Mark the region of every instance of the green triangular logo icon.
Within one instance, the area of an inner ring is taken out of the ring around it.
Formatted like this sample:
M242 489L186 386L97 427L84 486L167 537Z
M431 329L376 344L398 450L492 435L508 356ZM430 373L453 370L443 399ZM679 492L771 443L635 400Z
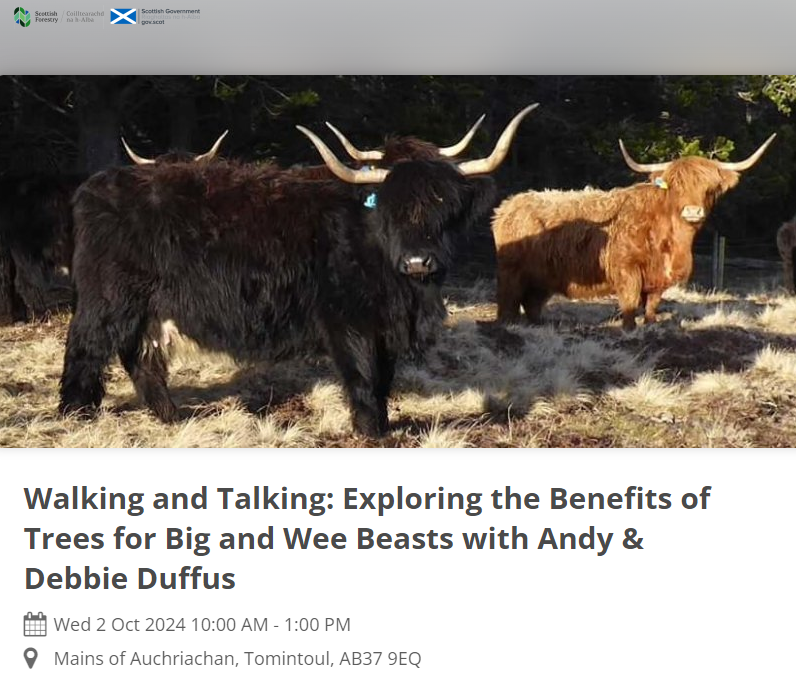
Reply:
M14 19L17 24L24 28L30 26L31 19L30 12L25 10L23 7L16 7L14 10Z

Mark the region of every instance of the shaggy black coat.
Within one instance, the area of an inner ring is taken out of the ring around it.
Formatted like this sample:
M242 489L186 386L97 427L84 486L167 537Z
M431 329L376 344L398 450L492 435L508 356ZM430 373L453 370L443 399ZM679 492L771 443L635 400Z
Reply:
M72 254L72 220L70 199L85 177L45 175L7 177L0 180L0 316L10 315L14 321L24 321L33 316L45 314L48 304L47 293L54 289L62 289L67 296L70 284L67 276Z
M422 161L399 163L378 188L378 205L371 211L362 201L374 188L357 188L334 181L308 181L276 168L220 162L198 165L190 163L115 169L99 173L80 187L74 199L75 245L73 272L77 293L76 312L69 329L61 387L61 413L95 411L103 396L103 370L117 352L144 403L164 422L179 416L166 388L167 364L161 349L144 346L158 335L161 322L172 319L180 331L208 349L227 352L239 359L272 358L322 345L333 359L349 399L354 430L371 436L387 430L387 401L398 356L412 347L424 345L446 313L439 290L451 257L451 236L488 211L494 200L494 183L487 177L465 178L447 162ZM406 266L420 261L431 269L428 275L407 274Z
M84 174L29 174L4 177L0 181L0 320L9 313L13 321L24 321L45 315L49 306L62 307L72 303L72 283L69 277L73 249L71 200L77 189L88 177ZM178 151L171 151L156 158L156 165L195 161L195 154Z

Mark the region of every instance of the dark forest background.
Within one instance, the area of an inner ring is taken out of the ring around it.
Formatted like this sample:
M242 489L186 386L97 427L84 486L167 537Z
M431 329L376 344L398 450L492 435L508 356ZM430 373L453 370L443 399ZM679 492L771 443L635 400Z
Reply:
M796 213L796 134L791 107L796 103L796 80L793 76L595 77L571 76L538 77L231 76L0 77L0 173L91 173L110 165L127 163L118 139L122 134L138 153L149 158L171 150L204 152L226 128L231 130L221 150L226 157L254 161L273 160L279 164L320 163L317 153L294 126L301 123L315 130L343 157L342 149L323 124L327 119L340 127L359 148L377 147L387 134L415 135L445 146L458 140L482 112L488 117L465 157L487 153L511 116L522 107L536 101L542 105L522 125L508 161L497 175L501 196L523 189L609 187L640 181L640 176L626 169L616 141L621 137L640 162L658 162L686 154L706 155L727 161L748 157L773 131L780 135L759 164L745 175L740 187L725 197L711 218L708 229L727 236L735 255L774 257L774 236L779 225Z

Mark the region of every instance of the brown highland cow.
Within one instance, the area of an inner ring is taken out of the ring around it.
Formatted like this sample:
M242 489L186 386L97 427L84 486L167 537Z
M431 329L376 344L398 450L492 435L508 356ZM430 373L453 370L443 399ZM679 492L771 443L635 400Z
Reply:
M794 262L796 262L796 216L789 221L783 224L779 229L777 235L777 246L783 262L784 284L789 293L796 293L796 283L794 279Z
M610 295L617 295L624 329L634 329L636 311L641 306L645 311L645 323L654 322L663 291L673 285L687 280L692 272L692 243L718 198L738 183L739 173L752 167L760 158L776 135L772 135L752 156L742 162L728 163L691 156L660 164L638 164L631 158L620 139L620 148L629 167L635 171L650 174L650 182L606 191L599 190L524 192L508 198L496 210L492 224L498 263L498 319L504 321L516 321L522 305L529 322L538 322L542 307L554 293L584 299Z

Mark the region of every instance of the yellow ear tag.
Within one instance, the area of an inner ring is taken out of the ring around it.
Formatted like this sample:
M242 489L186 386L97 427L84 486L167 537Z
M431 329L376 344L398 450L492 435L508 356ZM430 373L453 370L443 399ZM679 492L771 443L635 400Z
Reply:
M654 185L660 188L665 190L669 188L667 183L661 178L659 177L654 179Z

